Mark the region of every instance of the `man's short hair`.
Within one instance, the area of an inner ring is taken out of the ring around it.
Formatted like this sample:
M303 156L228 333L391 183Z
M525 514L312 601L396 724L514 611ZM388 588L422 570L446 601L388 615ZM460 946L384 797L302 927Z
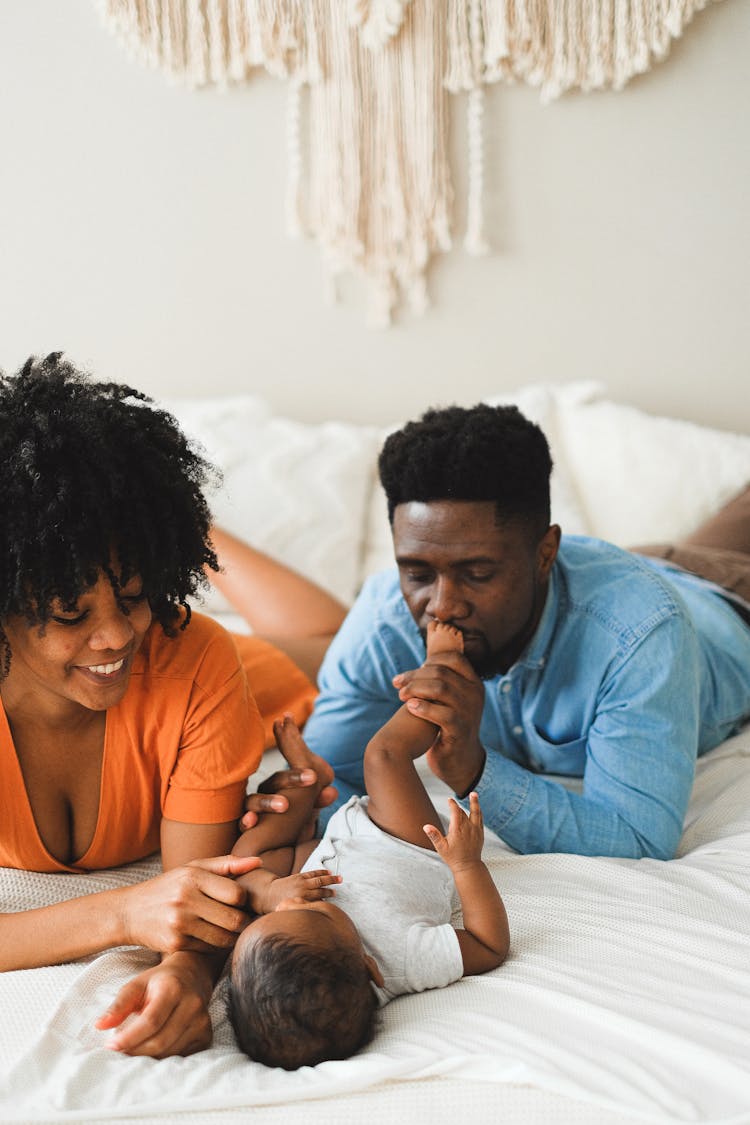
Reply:
M321 949L281 934L273 934L247 947L233 963L229 989L229 1015L240 1047L250 1058L267 1065L292 1070L304 1065L312 1066L327 1060L349 1058L369 1042L374 1034L378 1003L364 959L354 951L338 949Z
M419 420L411 422L387 437L379 458L380 479L386 495L391 523L397 505L414 501L491 501L496 504L498 519L531 522L543 533L550 523L549 481L552 465L548 443L541 429L529 420L514 406L494 406L479 404L470 408L456 406L428 410Z

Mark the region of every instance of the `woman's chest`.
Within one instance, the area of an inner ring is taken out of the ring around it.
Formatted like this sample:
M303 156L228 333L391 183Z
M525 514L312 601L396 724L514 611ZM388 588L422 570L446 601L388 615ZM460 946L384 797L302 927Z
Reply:
M64 865L72 865L86 853L94 837L99 813L106 726L106 712L95 715L85 727L74 731L48 730L29 722L11 723L11 731L15 752L31 814L40 840L50 855Z
M84 733L49 737L30 728L8 723L0 707L0 795L3 814L0 825L0 864L29 870L54 871L66 867L98 869L129 863L158 849L162 801L166 783L154 740L147 737L137 723L127 722L117 709L101 715L98 723Z

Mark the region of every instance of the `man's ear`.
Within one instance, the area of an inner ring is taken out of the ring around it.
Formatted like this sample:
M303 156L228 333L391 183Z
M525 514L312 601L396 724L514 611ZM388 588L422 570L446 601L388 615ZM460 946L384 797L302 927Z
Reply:
M553 523L547 530L537 546L537 572L540 579L546 581L556 558L560 544L561 532L559 525Z
M370 978L375 985L381 988L384 988L384 979L377 963L370 955L365 955L364 958L365 964Z

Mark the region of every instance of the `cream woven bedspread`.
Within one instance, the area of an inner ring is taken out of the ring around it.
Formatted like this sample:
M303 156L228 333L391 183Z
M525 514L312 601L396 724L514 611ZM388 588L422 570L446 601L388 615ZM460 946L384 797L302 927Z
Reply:
M485 976L465 979L443 990L398 999L383 1010L380 1030L371 1046L358 1057L288 1074L251 1063L236 1048L224 1012L224 989L219 985L212 1006L214 1047L188 1059L132 1059L102 1049L108 1034L91 1026L123 981L152 960L143 950L117 950L73 964L0 976L0 1119L4 1121L97 1120L186 1112L211 1114L234 1108L289 1103L288 1120L304 1121L305 1100L389 1089L397 1107L399 1084L413 1093L414 1079L443 1079L455 1095L457 1081L472 1089L518 1083L644 1120L736 1124L750 1122L750 729L702 758L678 858L670 862L585 858L566 855L516 856L493 837L487 841L486 856L506 902L511 922L513 952L503 968ZM157 870L156 859L124 869L87 876L51 876L0 869L0 910L16 910L131 882Z

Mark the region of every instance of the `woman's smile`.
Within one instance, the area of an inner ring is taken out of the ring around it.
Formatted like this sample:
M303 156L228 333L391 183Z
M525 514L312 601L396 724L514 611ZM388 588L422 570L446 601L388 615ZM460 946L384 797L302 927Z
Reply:
M134 658L151 623L152 614L139 577L134 576L116 591L107 575L101 573L96 582L82 593L74 607L52 606L56 611L42 627L27 622L25 618L9 619L4 625L12 656L9 673L1 688L6 707L24 698L34 700L36 709L44 698L54 710L82 707L97 711L118 705L127 690Z
M127 677L129 670L129 661L125 656L116 661L92 665L81 664L75 666L76 670L85 675L90 681L110 685L119 680Z

